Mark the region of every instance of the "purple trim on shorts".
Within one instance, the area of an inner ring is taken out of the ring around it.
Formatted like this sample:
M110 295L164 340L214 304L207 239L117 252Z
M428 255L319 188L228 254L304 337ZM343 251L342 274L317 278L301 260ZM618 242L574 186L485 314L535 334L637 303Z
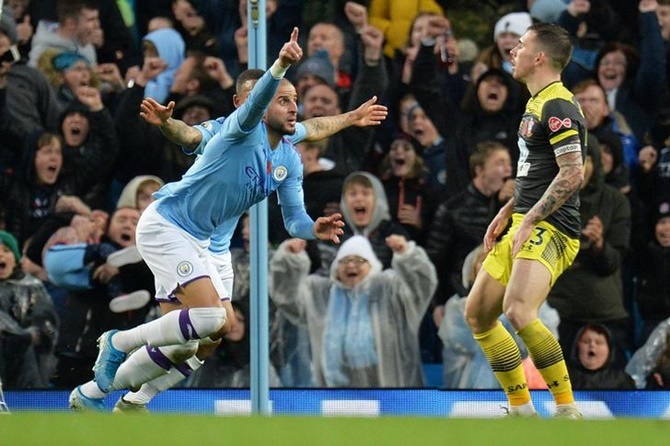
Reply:
M151 360L159 366L165 370L168 371L174 366L173 362L166 356L163 353L158 347L153 347L147 344L146 349Z
M180 311L179 318L179 324L181 332L185 340L200 339L200 337L196 331L190 318L189 314L189 310L185 309Z
M198 276L191 279L185 282L180 284L181 287L184 287L189 284L193 282L202 278L210 278L210 276L208 275L204 275L202 276ZM174 291L173 292L174 294Z
M174 366L181 374L187 378L192 374L193 370L186 363L182 363Z

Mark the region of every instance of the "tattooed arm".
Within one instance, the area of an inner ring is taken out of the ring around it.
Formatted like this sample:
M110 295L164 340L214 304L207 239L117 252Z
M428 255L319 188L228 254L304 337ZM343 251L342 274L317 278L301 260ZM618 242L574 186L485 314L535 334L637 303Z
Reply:
M175 104L172 100L166 107L151 98L145 98L141 104L141 110L140 114L146 122L159 128L165 137L172 143L192 149L198 146L202 140L202 134L196 129L179 120L171 118Z
M583 181L583 165L581 152L570 152L557 157L556 160L559 168L559 172L550 184L545 192L538 202L527 212L514 238L512 254L516 255L530 235L532 230L536 223L544 219L562 206L565 201L575 193L577 193Z
M530 210L524 218L532 225L544 219L561 207L566 200L579 190L583 180L583 165L581 152L572 152L560 156L556 158L559 169L558 173L541 198Z
M170 141L178 145L191 149L196 148L202 140L202 134L193 127L186 124L180 120L170 118L161 125L159 127L164 136Z
M349 112L333 116L312 118L302 122L306 130L305 141L316 141L324 139L331 136L336 133L353 125L360 127L375 125L379 125L387 116L387 107L380 105L375 105L377 98L375 96L360 106L356 109Z

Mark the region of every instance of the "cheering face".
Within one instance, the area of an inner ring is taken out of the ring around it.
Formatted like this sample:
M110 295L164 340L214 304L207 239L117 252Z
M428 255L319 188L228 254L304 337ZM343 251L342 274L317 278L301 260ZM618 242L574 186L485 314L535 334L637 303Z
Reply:
M604 91L598 86L592 85L575 95L584 113L588 129L591 130L601 125L609 113L609 107L607 103Z
M77 19L76 30L77 37L80 43L85 44L92 43L95 33L99 31L100 27L99 13L97 9L82 8L82 9Z
M298 107L297 106L297 93L293 85L288 80L282 80L278 89L266 112L264 119L268 128L282 135L291 135L295 133L295 127L297 120Z
M417 155L410 141L402 139L398 139L392 142L389 153L391 168L393 175L400 178L404 178L410 175L417 160Z
M625 79L627 66L627 61L626 57L622 51L617 50L608 53L603 56L597 70L599 83L607 91L620 87Z
M517 34L509 32L502 32L499 36L496 42L496 46L504 61L510 61L511 57L511 51L517 44L519 40L519 36Z
M338 95L330 86L324 84L315 85L308 89L303 100L304 118L308 119L316 117L329 116L333 116L340 113Z
M91 70L87 64L83 60L79 60L63 72L64 83L71 91L76 92L80 86L89 86L91 82L92 74Z
M607 339L604 335L592 330L586 329L581 335L578 342L578 358L583 367L589 370L593 371L601 369L607 362L610 352L610 348Z
M348 256L339 260L337 266L337 276L339 281L348 288L352 288L364 280L370 272L371 266L369 262L363 258L358 256Z
M112 217L107 234L110 240L111 240L124 248L135 245L135 233L138 220L140 214L138 210L130 208L121 208L116 211Z
M62 130L63 138L67 146L74 147L78 147L84 144L84 143L88 137L89 131L89 121L87 117L81 113L75 112L76 113L71 113L64 118L62 125Z
M343 35L336 25L324 23L315 24L310 30L307 45L307 53L308 57L314 55L317 51L322 49L327 51L330 58L337 60L344 54L344 44Z
M410 133L424 148L429 147L438 139L439 133L433 122L428 116L423 109L419 107L415 107L411 112L409 116L409 125Z
M369 225L372 219L375 205L375 196L374 189L355 183L348 186L344 192L345 205L349 212L353 220L354 224L358 227L365 227Z
M503 79L498 76L488 76L480 82L477 92L477 96L483 110L490 113L498 112L502 110L508 95L508 89Z
M12 251L6 246L0 243L0 280L5 280L9 278L12 274L16 266L16 260Z
M63 161L61 144L59 140L54 137L49 143L38 148L35 157L35 172L37 185L52 185L56 183L59 174L61 170Z
M491 191L496 192L501 190L506 180L511 177L512 173L511 159L508 150L496 150L488 157L484 163L481 173L486 189Z
M431 16L429 15L422 15L414 20L410 34L410 38L409 47L417 47L420 45L421 39L424 33L428 27Z

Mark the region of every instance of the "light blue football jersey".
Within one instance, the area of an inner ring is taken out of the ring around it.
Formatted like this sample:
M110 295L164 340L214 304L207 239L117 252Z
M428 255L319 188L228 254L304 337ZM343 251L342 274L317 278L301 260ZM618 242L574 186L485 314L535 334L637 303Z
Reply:
M240 216L252 206L261 201L277 189L282 206L300 207L305 217L302 184L303 169L299 154L289 138L283 138L274 150L268 144L266 125L261 124L262 116L275 93L280 81L272 76L269 71L259 79L246 102L226 119L212 120L211 133L196 160L180 181L167 184L154 194L158 202L157 211L169 221L201 240L205 240L214 235L217 244L215 252L226 252ZM246 129L241 128L242 123L248 123ZM302 134L304 139L304 126L300 125ZM208 126L200 126L209 131Z

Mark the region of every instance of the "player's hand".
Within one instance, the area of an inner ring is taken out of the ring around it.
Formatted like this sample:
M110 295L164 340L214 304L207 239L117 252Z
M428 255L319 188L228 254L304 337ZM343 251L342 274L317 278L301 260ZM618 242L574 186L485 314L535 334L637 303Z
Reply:
M387 106L376 104L378 98L374 95L373 97L351 112L354 114L354 120L353 125L359 127L364 127L382 124L380 123L385 120L388 114Z
M142 102L140 106L141 110L140 115L146 122L152 125L160 127L171 117L175 106L175 101L170 101L167 106L163 106L154 99L147 96Z
M297 63L301 59L303 55L302 49L298 43L298 38L299 30L295 26L291 34L290 40L286 43L284 45L280 51L279 56L279 63L282 68L287 68L293 64Z
M323 240L329 240L339 244L340 241L339 236L343 234L343 228L345 224L342 220L342 216L340 213L336 213L328 217L319 217L316 221L314 227L314 231L318 239Z
M521 250L523 246L530 237L535 227L536 226L524 218L521 223L517 231L514 236L513 240L512 251L512 258L513 260Z
M494 218L489 225L486 232L483 240L484 248L487 253L493 248L499 235L503 232L507 225L510 216L505 213L499 212Z

